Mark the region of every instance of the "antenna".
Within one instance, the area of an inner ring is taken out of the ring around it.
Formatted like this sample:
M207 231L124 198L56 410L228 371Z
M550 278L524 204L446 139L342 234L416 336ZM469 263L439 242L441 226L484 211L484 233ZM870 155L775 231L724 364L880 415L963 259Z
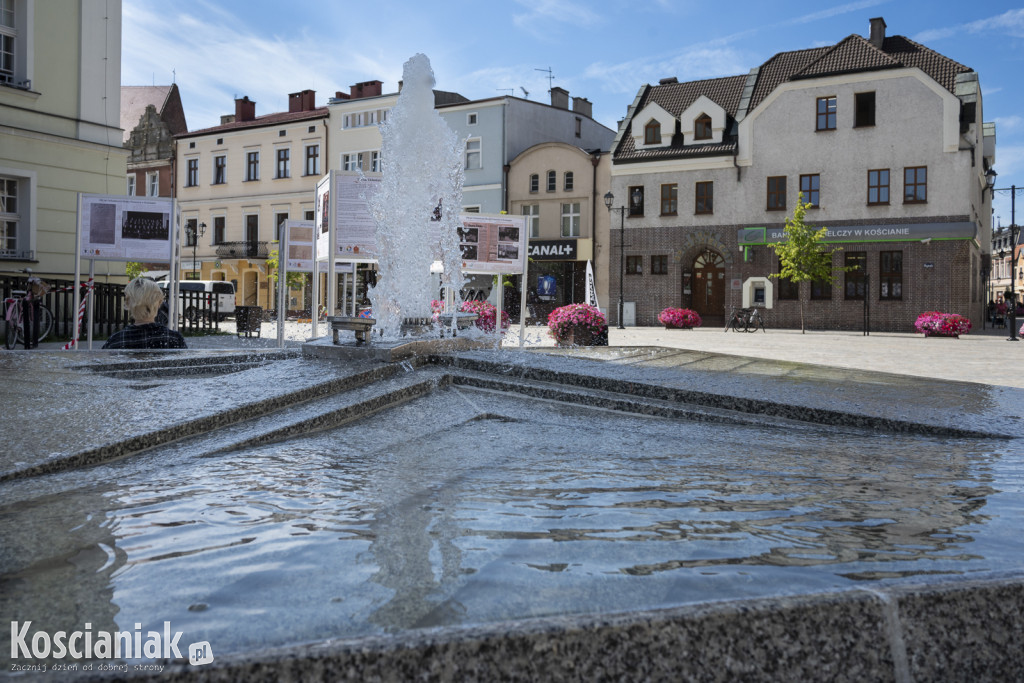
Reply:
M528 99L529 97L529 91L527 91L524 87L520 86L520 90L522 91L524 98Z
M176 83L176 69L172 69L172 84Z
M496 91L500 91L505 92L509 95L510 95L514 94L515 90L514 88L497 88Z
M534 70L547 73L547 77L549 81L549 94L552 87L553 80L555 80L551 67L549 66L548 68L544 69L539 68L535 68Z

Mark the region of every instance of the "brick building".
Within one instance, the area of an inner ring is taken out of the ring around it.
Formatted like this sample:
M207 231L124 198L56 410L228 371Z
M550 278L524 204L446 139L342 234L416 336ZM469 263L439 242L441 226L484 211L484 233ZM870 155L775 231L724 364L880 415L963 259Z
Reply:
M127 164L126 194L130 196L147 196L174 197L174 177L175 145L174 136L187 131L186 120L177 84L166 86L122 86L120 117L124 146L131 151Z
M834 45L779 53L744 75L681 83L672 78L642 87L621 126L613 148L611 187L617 203L628 207L624 239L626 322L655 326L658 313L668 305L694 308L711 323L720 322L731 307L761 305L769 326L796 327L800 324L799 298L805 299L808 327L822 329L860 328L866 302L871 307L872 330L910 331L918 314L929 309L967 314L980 327L983 310L983 256L990 251L990 193L985 190L985 173L995 162L995 131L991 123L982 128L982 96L976 72L903 36L885 36L885 21L873 18L869 38L853 34ZM769 276L779 271L778 259L768 244L782 240L782 228L800 194L814 205L805 218L812 225L829 227L828 242L842 248L833 255L835 281L795 285ZM610 289L619 288L617 225L612 224Z

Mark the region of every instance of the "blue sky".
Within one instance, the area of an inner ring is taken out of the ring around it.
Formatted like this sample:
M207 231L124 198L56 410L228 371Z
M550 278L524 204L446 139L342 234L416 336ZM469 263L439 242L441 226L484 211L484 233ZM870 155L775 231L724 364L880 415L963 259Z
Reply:
M528 90L530 99L548 101L546 68L552 68L554 84L593 101L595 119L614 129L641 85L672 75L683 81L746 73L776 52L832 44L853 33L867 35L870 17L884 16L890 33L907 36L976 70L982 83L985 121L996 121L998 187L1024 184L1024 6L995 2L869 0L817 4L812 12L803 11L810 3L770 3L742 0L728 4L690 0L649 0L633 3L598 0L444 0L382 0L361 2L330 0L220 0L123 0L122 83L128 85L179 83L190 130L218 124L220 114L232 113L235 96L256 99L258 115L287 109L287 93L315 88L319 102L359 81L382 79L386 93L396 90L403 61L419 51L430 56L439 87L475 99ZM996 195L995 212L1004 224L1010 223L1009 197ZM1016 221L1024 224L1024 195Z

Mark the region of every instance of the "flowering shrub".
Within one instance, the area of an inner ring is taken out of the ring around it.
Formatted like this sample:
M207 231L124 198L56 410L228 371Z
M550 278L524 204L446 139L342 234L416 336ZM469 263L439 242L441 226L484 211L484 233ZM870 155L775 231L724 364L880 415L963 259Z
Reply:
M678 328L688 328L699 327L702 323L701 318L697 312L690 309L678 308L672 308L670 307L663 310L658 317L658 321L667 327Z
M462 302L459 307L459 312L464 312L477 313L479 316L476 322L476 326L480 329L486 332L493 332L495 328L495 322L497 310L496 306L486 301L467 300ZM507 312L502 310L501 327L502 331L509 329L511 319Z
M969 319L961 315L933 311L922 313L915 322L915 329L927 336L955 336L969 332L971 328L971 323Z
M571 304L553 310L548 317L549 334L560 344L566 343L571 332L575 332L574 341L579 342L579 332L590 333L591 340L584 341L585 344L603 334L607 329L607 323L605 317L598 308L587 304Z

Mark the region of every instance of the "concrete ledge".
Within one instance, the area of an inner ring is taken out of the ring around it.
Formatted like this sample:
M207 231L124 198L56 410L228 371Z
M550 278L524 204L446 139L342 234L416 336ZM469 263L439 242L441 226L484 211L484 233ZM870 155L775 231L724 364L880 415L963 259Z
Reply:
M375 360L389 363L403 360L411 357L494 348L495 342L493 338L484 339L462 336L457 337L422 339L394 342L373 342L357 344L354 341L342 344L333 344L329 338L323 338L302 345L302 353L306 357L340 360Z
M132 680L191 681L369 680L468 681L527 680L589 681L624 680L667 681L945 681L1018 681L1024 668L1024 648L1019 647L1024 606L1024 575L906 587L706 604L618 615L542 619L469 628L414 631L394 636L357 639L223 658L204 668L175 663L158 676L138 676Z

